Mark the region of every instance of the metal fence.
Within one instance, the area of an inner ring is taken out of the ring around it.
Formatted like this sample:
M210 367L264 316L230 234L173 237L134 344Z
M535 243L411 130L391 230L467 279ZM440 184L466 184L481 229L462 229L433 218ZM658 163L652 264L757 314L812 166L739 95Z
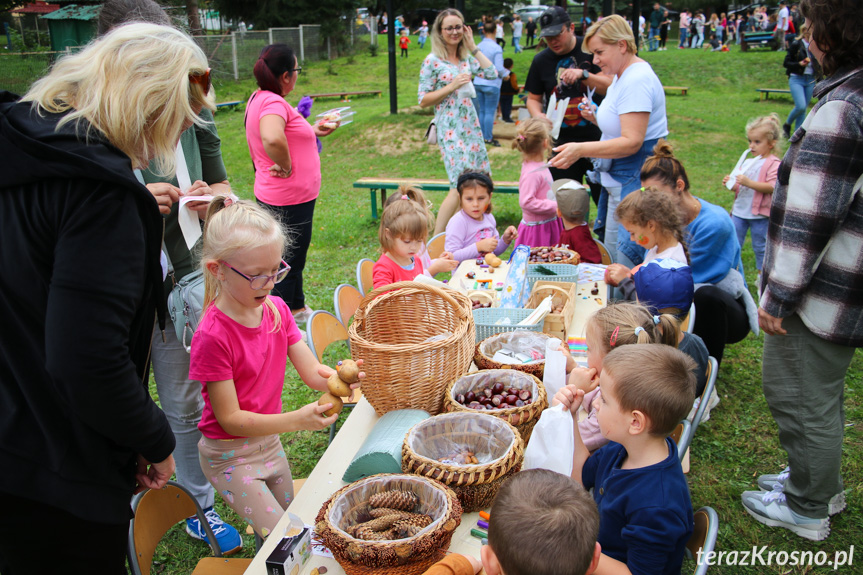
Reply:
M263 31L234 32L226 35L206 35L192 37L207 56L215 83L252 78L254 65L263 47L273 43L284 43L294 48L301 63L330 59L340 56L344 51L357 49L377 40L365 25L358 25L356 20L345 21L344 34L334 38L323 38L320 25L303 25L293 28L273 28ZM0 53L0 89L23 95L33 82L44 74L58 57L77 48L70 48L62 52Z

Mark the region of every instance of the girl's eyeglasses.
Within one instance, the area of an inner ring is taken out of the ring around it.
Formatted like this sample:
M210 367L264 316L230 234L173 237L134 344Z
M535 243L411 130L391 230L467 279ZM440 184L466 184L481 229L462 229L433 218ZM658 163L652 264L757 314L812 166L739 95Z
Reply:
M444 28L443 27L443 31L450 34L457 33L461 32L465 26L461 25L455 25L457 26L452 26Z
M208 68L205 72L198 74L189 74L189 82L200 86L204 94L209 94L211 87L211 70Z
M295 72L299 75L301 73L302 73L303 68L298 66L294 69L291 70L287 70L288 73Z
M281 260L282 267L273 275L247 276L232 266L228 263L224 261L221 262L241 276L249 281L251 289L256 290L262 289L272 280L274 284L279 283L284 280L291 268L284 260Z

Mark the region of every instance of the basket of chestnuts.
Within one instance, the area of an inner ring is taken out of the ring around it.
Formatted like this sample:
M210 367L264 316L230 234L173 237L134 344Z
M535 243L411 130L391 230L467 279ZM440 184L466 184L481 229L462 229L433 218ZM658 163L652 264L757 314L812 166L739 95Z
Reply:
M402 471L412 473L440 481L454 491L465 512L474 512L489 506L503 481L520 470L524 455L524 443L520 435L514 427L502 419L474 411L462 411L438 415L422 421L414 426L405 437L402 453Z
M528 264L567 264L576 265L580 263L580 255L575 251L561 246L547 247L531 247Z
M437 481L416 475L382 474L368 477L350 484L336 492L323 505L316 518L316 533L348 575L419 575L444 556L455 530L461 522L462 509L454 492Z
M538 331L517 331L499 333L485 338L476 345L474 358L474 362L479 370L500 369L514 369L528 373L542 380L544 373L546 346L551 336ZM542 324L537 324L540 329Z
M547 393L543 384L537 377L521 371L510 369L494 369L478 371L462 377L447 388L444 400L444 407L447 412L483 412L504 420L516 428L527 447L532 431L543 411L548 405Z
M399 282L375 289L365 296L358 306L349 329L349 340L352 357L364 359L363 393L378 415L399 409L421 409L431 414L442 412L443 388L468 371L473 353L475 334L471 300L465 295L455 291L415 282Z

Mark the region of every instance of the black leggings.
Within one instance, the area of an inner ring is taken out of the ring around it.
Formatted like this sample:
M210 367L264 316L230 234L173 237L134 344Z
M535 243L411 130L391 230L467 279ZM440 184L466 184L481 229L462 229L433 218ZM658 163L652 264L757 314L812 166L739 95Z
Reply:
M126 544L129 530L129 520L118 524L108 524L89 521L75 516L64 510L33 500L6 493L0 493L0 572L4 575L38 575L60 573L84 573L96 575L125 575ZM49 531L57 535L49 539L44 537Z
M283 299L288 305L290 309L295 311L302 310L305 306L303 287L303 272L306 262L307 252L311 242L313 229L313 216L316 199L300 204L284 206L274 206L258 201L259 204L271 210L287 229L290 245L285 253L284 258L291 268L285 280L275 285L274 293Z
M696 310L694 333L700 336L704 342L710 355L717 359L721 364L725 345L738 342L744 339L750 331L749 321L742 298L735 299L726 292L714 286L707 285L697 290L694 295L694 302Z

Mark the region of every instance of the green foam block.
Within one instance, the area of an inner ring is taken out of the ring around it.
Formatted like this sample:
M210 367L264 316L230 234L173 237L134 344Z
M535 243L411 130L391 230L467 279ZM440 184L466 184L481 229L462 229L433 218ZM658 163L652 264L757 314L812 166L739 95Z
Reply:
M343 482L350 483L371 475L382 473L402 473L402 448L405 436L414 425L430 417L430 414L422 410L405 409L389 412L383 415L376 424L365 441L359 449L342 477Z

